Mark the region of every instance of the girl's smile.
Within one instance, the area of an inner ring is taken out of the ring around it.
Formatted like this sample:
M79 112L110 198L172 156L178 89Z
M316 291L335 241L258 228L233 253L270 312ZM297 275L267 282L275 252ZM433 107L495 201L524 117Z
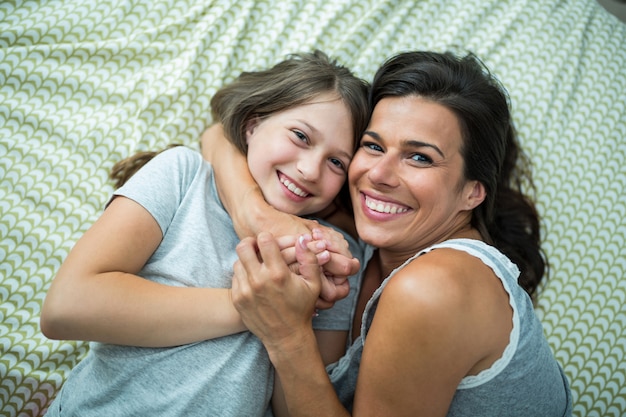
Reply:
M285 193L289 199L291 198L298 202L302 201L311 195L311 192L306 191L304 187L298 184L293 180L281 172L279 170L278 176L280 183L286 188Z
M313 100L263 118L256 118L249 122L246 131L248 149L247 156L250 172L259 186L266 201L278 210L299 216L319 212L328 206L335 198L346 180L347 172L353 153L354 137L349 110L345 103L334 94L326 93L320 95Z

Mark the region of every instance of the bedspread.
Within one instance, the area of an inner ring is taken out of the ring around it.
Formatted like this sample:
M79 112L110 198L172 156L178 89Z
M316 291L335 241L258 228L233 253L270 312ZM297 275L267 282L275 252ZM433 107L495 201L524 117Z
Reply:
M292 52L320 48L368 80L386 57L407 49L471 50L481 57L508 89L522 144L532 159L551 275L541 290L537 308L550 344L571 381L575 416L626 416L626 221L626 69L626 26L591 0L477 0L455 1L425 0L114 0L0 1L0 414L4 416L37 416L43 412L64 381L67 373L88 350L87 343L49 340L40 333L38 321L45 292L69 249L101 212L113 188L106 175L116 161L139 150L157 150L174 141L197 147L200 134L210 122L209 101L214 91L243 71L268 67Z

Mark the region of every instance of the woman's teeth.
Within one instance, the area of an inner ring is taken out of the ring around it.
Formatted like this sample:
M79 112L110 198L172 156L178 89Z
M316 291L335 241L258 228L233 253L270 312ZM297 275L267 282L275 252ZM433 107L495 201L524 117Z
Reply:
M301 197L307 197L309 194L305 192L288 180L284 178L281 178L280 180L282 184L286 186L291 192Z
M367 207L372 210L377 212L384 213L397 214L407 212L408 208L389 203L384 203L379 201L375 201L369 197L366 196L365 202Z

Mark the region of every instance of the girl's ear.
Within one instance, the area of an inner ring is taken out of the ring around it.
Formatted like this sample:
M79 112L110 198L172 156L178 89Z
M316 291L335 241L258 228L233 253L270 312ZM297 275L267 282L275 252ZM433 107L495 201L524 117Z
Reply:
M260 120L258 116L254 116L246 122L246 127L245 131L246 139L246 143L249 143L250 138L254 133L258 125Z
M474 180L467 183L465 187L466 202L467 206L467 210L471 210L475 208L483 202L486 196L486 191L483 183Z

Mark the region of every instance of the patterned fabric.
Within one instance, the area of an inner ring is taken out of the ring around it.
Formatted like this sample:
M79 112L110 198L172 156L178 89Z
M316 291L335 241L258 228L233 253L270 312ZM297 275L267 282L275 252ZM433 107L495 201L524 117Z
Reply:
M114 162L136 151L159 149L172 141L197 146L198 137L210 121L209 100L214 91L242 71L270 66L291 52L321 48L368 80L385 58L406 49L474 50L509 89L519 133L534 166L539 208L545 228L544 240L551 267L551 276L541 291L538 310L550 343L572 384L575 416L620 416L626 414L626 205L626 26L591 0L406 0L331 0L312 2L301 0L86 0L46 1L10 0L0 2L0 402L2 416L36 416L42 413L72 367L86 353L86 343L49 341L39 332L38 319L45 292L69 249L100 213L112 187L106 176Z

